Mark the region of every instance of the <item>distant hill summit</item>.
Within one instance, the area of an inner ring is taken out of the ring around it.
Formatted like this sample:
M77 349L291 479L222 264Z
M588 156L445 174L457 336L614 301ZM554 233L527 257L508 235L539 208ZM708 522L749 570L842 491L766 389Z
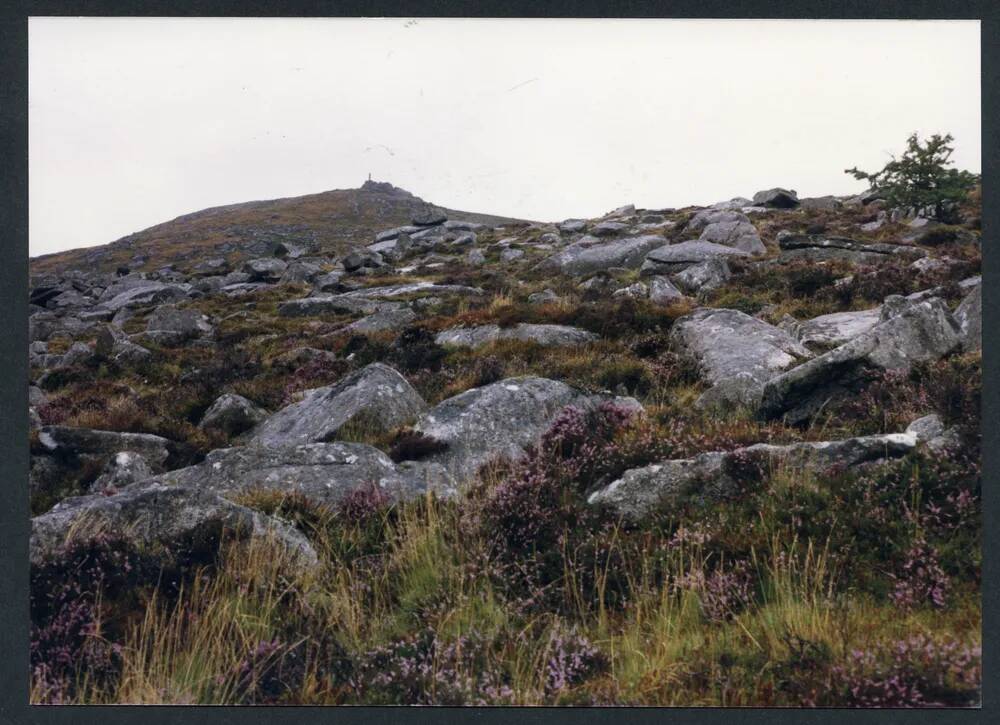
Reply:
M366 180L359 189L334 190L303 196L241 203L210 208L184 215L127 236L106 245L69 250L33 258L30 263L32 274L52 273L74 268L108 273L124 266L136 271L154 270L168 264L185 263L202 257L225 256L232 262L270 254L279 243L291 243L308 249L310 253L336 256L346 253L350 248L370 243L377 232L386 228L410 224L416 214L441 213L452 219L491 225L522 222L511 218L449 209L435 205L387 182Z

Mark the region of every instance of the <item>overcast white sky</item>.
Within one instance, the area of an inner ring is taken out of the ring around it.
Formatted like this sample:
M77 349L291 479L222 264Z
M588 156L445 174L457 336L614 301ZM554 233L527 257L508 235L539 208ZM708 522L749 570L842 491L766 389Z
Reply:
M358 187L369 174L450 208L550 221L595 216L627 202L650 208L704 204L778 185L796 189L801 196L852 193L865 186L842 173L846 167L880 168L911 132L951 132L956 138L956 165L980 172L980 41L977 21L829 21L262 19L106 19L42 18L29 21L30 254L104 243L185 213L216 205Z

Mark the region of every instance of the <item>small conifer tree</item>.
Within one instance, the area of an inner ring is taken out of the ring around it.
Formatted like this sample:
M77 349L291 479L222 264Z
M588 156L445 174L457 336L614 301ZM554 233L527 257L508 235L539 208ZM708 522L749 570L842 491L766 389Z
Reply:
M934 218L944 221L951 221L955 207L980 181L980 175L947 167L954 163L950 158L954 148L950 145L954 140L951 134L942 135L934 134L922 144L914 132L907 140L907 149L899 158L894 157L882 170L874 173L863 172L856 167L844 171L860 180L868 181L872 189L877 192L892 206L906 209L929 210Z

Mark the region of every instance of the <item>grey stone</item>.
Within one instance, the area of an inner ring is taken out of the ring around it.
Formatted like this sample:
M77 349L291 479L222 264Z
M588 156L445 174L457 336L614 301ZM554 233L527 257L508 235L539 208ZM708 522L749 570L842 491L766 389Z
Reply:
M829 195L820 197L809 197L799 200L800 204L803 209L831 211L834 211L843 207L841 202L836 196Z
M282 446L264 446L255 444L211 451L202 464L168 472L157 477L152 481L172 486L192 487L218 493L231 494L257 490L269 490L300 494L314 502L327 505L336 504L350 493L374 486L394 502L422 497L429 490L445 498L454 494L454 481L439 464L416 462L395 465L384 453L369 445L345 442L333 442Z
M804 345L812 349L827 349L841 345L870 330L880 321L881 307L867 310L842 312L824 315L802 322L797 323L794 335Z
M458 220L447 220L443 226L449 230L455 231L476 232L481 232L486 230L486 225L473 222Z
M477 248L473 248L467 253L466 258L467 263L474 266L480 266L486 263L486 257L483 251Z
M263 409L244 397L236 394L226 393L217 398L207 410L198 424L200 428L221 431L229 436L239 435L254 427L267 418L267 412Z
M762 385L776 374L812 357L811 353L785 331L736 310L701 308L677 320L669 334L672 350L696 363L704 380L716 390L709 390L699 402L703 405L736 405L755 406Z
M732 274L728 264L724 257L712 257L698 264L690 266L678 273L674 274L672 278L679 288L691 293L706 292L719 288L731 278Z
M167 333L160 336L160 341L177 343L211 334L214 330L207 317L195 309L180 309L173 305L161 305L150 314L147 320L147 333Z
M954 315L956 322L960 325L962 340L962 348L966 351L977 351L982 349L982 303L981 284L976 284L972 290L962 301L956 309Z
M345 377L336 384L307 391L302 401L285 407L270 417L254 430L251 440L269 446L283 446L315 442L326 442L334 440L341 428L353 420L363 418L366 424L378 425L382 430L388 431L408 423L426 409L427 405L413 387L394 369L381 363L374 363Z
M191 269L194 276L204 276L225 275L231 272L231 268L228 262L225 258L212 258L201 261Z
M939 415L935 414L931 414L915 420L907 427L906 433L914 435L919 442L926 442L939 437L945 433L945 426Z
M332 352L312 347L305 346L298 347L275 356L271 361L271 365L291 369L297 368L305 365L317 363L332 363L338 359L336 354Z
M564 233L581 233L585 231L587 227L587 221L582 219L567 219L558 225L559 230Z
M590 234L597 237L612 236L618 235L627 230L627 225L623 223L612 221L605 221L594 225L590 230Z
M571 405L586 409L610 400L639 413L643 408L633 398L616 398L606 395L589 395L559 381L535 377L506 379L483 387L471 389L444 401L422 415L413 426L415 430L447 444L446 450L432 454L424 460L440 463L462 482L470 480L483 464L498 458L516 459L524 454L525 447L535 442L565 407Z
M735 197L735 198L725 201L718 202L712 205L711 209L732 210L739 210L753 204L752 200L744 197Z
M337 331L338 333L361 334L368 334L401 329L416 321L417 317L416 313L407 306L394 309L389 309L376 312L352 323Z
M650 301L659 305L669 305L685 296L668 278L660 276L655 276L648 279Z
M743 222L749 222L749 218L736 208L713 208L701 209L694 215L687 224L686 230L692 231L698 231L712 224L722 223Z
M155 475L153 468L142 455L129 451L122 451L110 458L99 476L92 484L90 490L94 493L117 490L152 477Z
M890 434L860 437L834 441L796 443L788 445L758 444L730 452L708 452L689 459L669 460L653 465L626 471L620 478L590 494L587 502L592 505L609 507L619 515L630 520L639 520L656 510L667 511L670 507L687 500L722 500L738 493L740 463L744 460L756 460L772 466L777 464L794 469L820 472L835 467L848 469L864 464L901 457L913 450L917 442L916 436L911 434Z
M528 302L531 304L546 304L558 302L560 298L558 294L550 288L547 288L540 292L533 293L528 296Z
M500 261L504 263L510 263L524 257L524 253L523 250L511 248L506 248L500 254Z
M633 284L617 290L612 294L612 297L619 298L626 297L634 299L644 299L648 297L649 293L649 288L644 282L637 282Z
M126 290L110 299L104 300L102 294L102 306L115 313L124 308L132 308L161 303L178 302L189 298L190 285L168 284L157 282L151 282L145 285Z
M781 260L793 260L822 261L833 259L843 259L862 264L875 264L894 259L917 259L927 255L926 251L915 247L896 244L874 243L865 243L843 237L827 237L820 235L805 235L791 234L779 238L780 256Z
M538 269L544 272L559 273L571 276L584 276L604 271L612 267L635 269L641 265L646 255L652 250L665 244L665 238L657 235L648 235L607 242L602 242L594 238L580 240L544 260L538 265Z
M248 260L243 266L243 271L250 276L248 281L253 282L277 282L285 271L287 267L287 263L280 259L271 257Z
M320 266L311 262L297 260L288 264L286 269L279 280L281 284L296 284L294 283L306 284L310 283L322 274L322 270Z
M736 248L753 255L758 255L766 252L766 248L760 238L755 227L748 221L721 221L710 223L705 226L699 239L701 241Z
M758 415L764 419L784 417L789 423L800 423L815 415L831 398L857 391L864 380L864 372L869 369L907 370L916 362L937 360L961 345L961 329L941 300L933 298L911 304L895 316L883 321L845 344L769 380L764 386Z
M560 325L520 323L512 327L502 328L496 325L487 325L469 328L454 328L440 332L435 338L438 345L461 347L477 347L503 340L517 340L535 343L544 346L576 346L590 343L599 339L597 335L588 331L573 327Z
M63 500L47 513L32 519L30 541L30 562L36 566L53 559L70 536L104 528L114 531L128 532L128 536L147 546L154 544L170 549L175 545L192 539L219 538L223 531L245 537L265 537L280 544L292 557L296 565L313 566L319 561L316 552L301 533L281 522L229 501L201 487L166 486L155 482L130 487L112 496L96 494Z
M136 363L147 359L152 355L149 350L137 344L133 343L123 331L115 325L105 325L98 333L96 340L96 352L102 356L120 363Z
M410 234L418 233L422 231L422 227L418 226L403 226L383 231L375 235L375 242L381 242L391 240L397 238L401 233Z
M346 291L342 283L343 272L333 271L316 277L313 281L314 289L323 292L339 292Z
M773 188L768 190L762 191L755 193L752 200L754 205L776 208L793 208L799 206L800 202L795 191L781 188Z
M678 272L714 257L750 257L748 253L739 249L703 241L687 241L682 243L662 246L648 252L640 270L641 274L658 274Z
M437 284L430 282L416 282L408 284L363 288L345 293L339 296L346 299L361 298L390 299L405 296L462 296L477 297L484 294L482 288L460 285Z
M401 307L399 303L378 302L364 297L350 296L346 294L336 295L325 294L282 302L278 307L278 315L282 317L299 317L346 314L370 314L383 310Z
M39 433L39 443L48 453L65 458L73 458L81 456L90 456L105 459L123 451L130 451L142 455L154 466L162 466L167 460L169 453L167 440L161 437L149 434L127 433L60 426L44 426Z
M80 364L84 364L93 358L93 352L87 344L82 342L74 342L62 356L59 361L59 367L68 367Z

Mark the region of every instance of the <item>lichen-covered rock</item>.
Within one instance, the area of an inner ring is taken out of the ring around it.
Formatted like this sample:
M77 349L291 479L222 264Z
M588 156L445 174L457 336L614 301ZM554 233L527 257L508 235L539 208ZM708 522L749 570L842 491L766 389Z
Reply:
M512 327L502 328L497 325L487 325L469 328L455 328L443 331L436 336L436 341L439 345L476 348L502 340L520 340L546 346L573 346L586 344L600 339L597 335L588 331L573 327L560 325L520 323Z
M668 305L684 297L684 293L667 278L660 276L655 276L648 279L649 293L649 300L655 304L662 305Z
M301 317L346 314L370 314L384 310L402 307L401 303L379 302L365 297L349 296L345 294L323 294L284 302L278 305L278 315L282 317Z
M772 189L761 191L755 193L752 200L754 205L775 208L793 208L799 206L800 202L795 191L781 188L772 188Z
M972 291L964 298L955 311L954 316L961 329L963 351L969 351L982 350L982 296L981 283L975 285Z
M733 221L719 221L710 223L705 226L699 238L702 241L739 249L753 255L765 254L766 249L756 229L746 216L740 215L744 218Z
M140 454L129 451L123 451L118 453L109 460L99 476L91 486L91 491L95 493L106 491L114 491L155 476L155 471L145 457Z
M252 441L268 446L284 446L333 440L344 425L363 415L366 424L379 426L383 430L390 430L408 423L427 408L426 404L417 392L396 370L382 363L374 363L347 376L333 385L307 391L303 399L278 411L257 427L252 434Z
M718 390L708 391L701 402L705 405L725 404L754 406L763 384L776 374L812 357L809 351L785 331L736 310L701 308L677 320L670 333L671 347L678 353L693 361L698 367L704 380Z
M201 464L164 473L149 481L165 485L199 489L228 495L263 490L297 493L314 502L326 505L336 504L349 494L374 486L392 501L410 500L425 495L429 489L444 498L455 494L454 482L441 466L421 462L395 463L379 450L366 444L341 442L280 446L266 446L255 444L211 451Z
M216 399L206 411L199 423L199 427L206 429L219 430L230 436L239 435L254 427L265 420L268 412L244 397L236 394L226 393Z
M816 317L806 321L795 322L790 331L803 345L815 350L824 350L841 345L868 331L880 321L880 307L867 310L833 313Z
M943 302L937 297L909 304L898 314L883 321L845 344L769 380L764 386L758 415L763 419L784 418L791 423L799 423L811 417L832 398L857 391L863 382L867 369L908 370L914 363L939 359L961 345L961 329ZM887 312L883 305L882 314Z
M154 466L163 466L169 455L168 440L159 436L140 433L125 433L54 425L43 427L39 433L38 442L50 453L58 456L71 458L86 455L94 456L106 459L122 451L129 451L141 454Z
M626 471L620 478L589 495L588 501L591 505L608 507L623 517L636 521L656 510L663 511L673 504L692 499L705 500L720 500L736 494L744 474L740 471L749 463L772 466L780 462L784 467L820 472L834 467L848 469L867 463L900 457L912 451L917 443L917 437L910 433L866 436L834 441L796 443L788 445L757 444L730 452L708 452L689 459L669 460L653 465Z
M243 264L243 270L249 277L249 282L265 282L270 283L277 282L285 271L287 267L287 263L281 259L272 257L249 260Z
M416 321L417 315L413 310L407 307L400 307L378 311L361 319L349 324L337 331L338 334L368 334L385 331L401 329Z
M164 344L176 344L199 337L211 334L214 330L205 315L194 309L180 309L171 304L158 306L147 318L146 336Z
M56 556L69 537L104 528L125 533L134 540L147 546L153 544L169 548L195 541L219 541L224 534L243 537L267 537L283 546L296 562L306 566L313 566L319 561L316 553L304 535L288 525L227 500L205 488L199 487L171 486L150 482L130 487L113 495L96 494L66 499L48 512L32 519L30 541L30 562L37 566Z
M732 276L732 272L724 257L712 257L701 263L688 267L672 276L673 281L682 289L689 293L707 292L718 288L725 284Z
M561 410L570 404L586 409L612 399L628 409L642 411L641 405L632 398L617 398L607 395L590 395L559 381L536 377L508 378L479 388L471 389L440 403L422 415L413 426L414 430L447 444L447 448L424 459L442 464L461 482L469 481L483 464L498 458L516 459L546 430Z
M688 241L680 243L662 246L648 252L640 270L642 274L650 274L654 275L674 273L716 257L750 257L747 252L735 248L703 241Z
M654 235L648 235L613 241L603 242L594 237L586 238L568 246L544 260L537 266L540 271L563 274L576 277L598 273L613 267L635 269L640 266L648 252L667 243L665 237Z
M796 260L815 261L824 261L834 259L841 259L861 264L877 264L893 259L913 260L926 256L926 251L916 247L899 244L873 243L865 243L847 238L818 235L796 234L789 234L779 237L780 259L784 261Z

